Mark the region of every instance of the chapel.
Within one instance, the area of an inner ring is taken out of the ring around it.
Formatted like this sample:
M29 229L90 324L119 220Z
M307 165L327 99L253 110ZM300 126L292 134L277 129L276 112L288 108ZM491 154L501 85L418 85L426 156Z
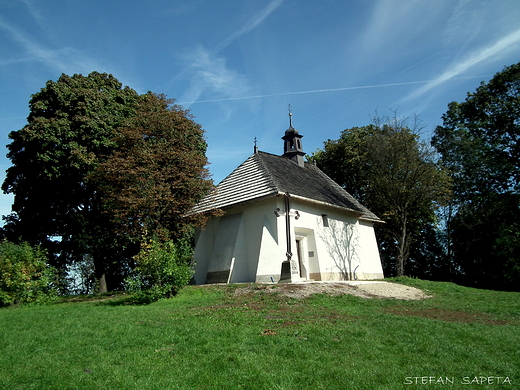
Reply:
M254 153L232 172L195 206L192 212L199 213L220 209L224 215L210 218L205 227L196 231L195 262L196 266L194 278L196 284L253 282L262 283L359 280L380 279L384 277L373 225L382 221L312 163L305 162L301 135L292 125L291 113L290 124L283 137L283 155L276 155L259 151L255 144Z

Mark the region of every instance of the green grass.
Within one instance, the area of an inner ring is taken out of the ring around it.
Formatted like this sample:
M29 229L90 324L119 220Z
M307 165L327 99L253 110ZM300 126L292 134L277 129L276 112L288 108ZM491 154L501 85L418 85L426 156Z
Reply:
M251 293L236 295L234 290L245 285L187 287L175 298L143 306L127 305L124 296L82 297L51 305L0 309L0 389L239 389L489 389L520 389L520 293L471 289L448 283L422 281L405 278L393 280L427 290L433 297L422 301L405 301L390 299L365 299L347 295L339 296L316 295L300 300L286 298L279 294L268 294L259 286L251 286ZM483 383L461 384L482 377L507 377L511 384ZM421 385L422 377L449 378L444 383Z

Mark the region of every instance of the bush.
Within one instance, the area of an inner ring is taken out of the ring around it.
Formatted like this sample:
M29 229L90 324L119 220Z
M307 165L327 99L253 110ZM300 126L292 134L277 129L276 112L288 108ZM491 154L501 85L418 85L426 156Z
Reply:
M188 284L194 274L191 265L193 257L193 249L188 239L183 239L176 243L172 241L162 242L157 239L153 239L144 245L139 253L135 258L137 265L131 277L127 279L128 290L133 293L133 301L140 303L150 303L158 300L162 298L170 298L176 295L179 290Z
M27 243L17 244L4 240L0 242L0 306L24 303L42 303L51 300L57 296L57 291L56 287L57 279L57 273L55 269L47 264L46 254L39 247L33 248Z

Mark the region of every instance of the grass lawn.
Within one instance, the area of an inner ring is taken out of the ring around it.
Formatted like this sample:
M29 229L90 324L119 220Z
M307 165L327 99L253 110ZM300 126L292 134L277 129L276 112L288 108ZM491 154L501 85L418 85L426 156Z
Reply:
M245 285L190 286L182 290L176 298L142 306L126 304L124 296L106 297L81 297L45 306L31 306L0 309L0 389L286 389L520 389L520 293L471 289L448 283L423 281L405 278L398 281L426 290L433 297L420 301L404 301L392 299L367 299L346 295L339 296L315 295L298 300L252 288L250 293L237 295L233 291Z

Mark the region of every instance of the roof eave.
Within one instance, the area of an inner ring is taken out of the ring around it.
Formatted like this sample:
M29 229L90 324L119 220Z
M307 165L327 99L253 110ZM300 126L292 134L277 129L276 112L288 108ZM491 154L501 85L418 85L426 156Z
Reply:
M234 203L225 204L218 206L218 205L214 207L206 207L202 209L194 211L193 210L193 214L198 214L208 212L215 210L222 210L224 211L231 208L244 205L251 203L255 203L272 197L278 196L278 193L274 192L269 194L268 194L254 198L248 199L240 202Z
M358 219L372 222L383 222L379 218L375 219L374 218L364 217L362 212L349 208L332 204L330 203L317 200L300 196L299 195L289 194L291 198L300 200L301 201L331 208L352 213L356 215ZM284 193L279 191L278 196L282 196L287 195Z

